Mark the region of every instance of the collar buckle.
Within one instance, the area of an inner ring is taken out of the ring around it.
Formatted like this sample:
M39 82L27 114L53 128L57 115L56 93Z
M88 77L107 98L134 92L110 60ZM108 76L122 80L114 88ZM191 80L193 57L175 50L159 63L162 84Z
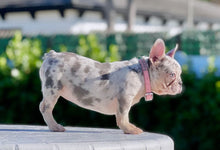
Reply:
M151 91L150 93L146 93L145 95L145 99L146 101L150 101L153 100L153 93Z

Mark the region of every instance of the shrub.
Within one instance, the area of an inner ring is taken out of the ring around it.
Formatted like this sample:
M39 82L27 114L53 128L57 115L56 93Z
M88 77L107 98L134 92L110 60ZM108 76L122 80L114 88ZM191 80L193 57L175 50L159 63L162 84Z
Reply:
M40 84L38 74L38 69L41 64L41 44L37 39L33 40L29 39L22 39L22 36L20 32L17 32L13 38L10 41L4 53L0 55L0 97L0 122L7 123L37 123L39 118L38 103L41 96L40 93Z
M97 38L94 34L91 34L87 36L81 35L81 36L79 40L79 45L76 52L81 55L91 58L100 62L111 62L120 60L120 57L118 53L118 47L116 45L112 44L109 46L109 50L106 50L104 45L99 44Z

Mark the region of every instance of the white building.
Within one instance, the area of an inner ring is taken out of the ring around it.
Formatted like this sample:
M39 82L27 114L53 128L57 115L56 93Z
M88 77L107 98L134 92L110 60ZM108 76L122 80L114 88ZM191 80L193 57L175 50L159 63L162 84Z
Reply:
M0 0L0 32L12 32L15 30L21 30L25 35L50 34L69 34L88 33L93 31L102 32L122 32L126 31L133 32L145 32L168 31L172 34L177 34L185 29L194 27L201 30L214 29L219 29L220 15L220 5L194 0L137 0L63 0Z

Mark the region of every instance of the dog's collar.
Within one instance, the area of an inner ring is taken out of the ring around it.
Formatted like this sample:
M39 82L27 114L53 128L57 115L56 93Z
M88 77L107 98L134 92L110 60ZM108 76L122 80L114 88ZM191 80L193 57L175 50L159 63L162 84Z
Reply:
M141 64L141 68L143 73L145 84L145 93L146 91L145 96L145 100L147 101L151 101L153 98L153 93L151 91L151 87L149 75L148 68L148 64L147 64L145 59L140 59L139 62Z

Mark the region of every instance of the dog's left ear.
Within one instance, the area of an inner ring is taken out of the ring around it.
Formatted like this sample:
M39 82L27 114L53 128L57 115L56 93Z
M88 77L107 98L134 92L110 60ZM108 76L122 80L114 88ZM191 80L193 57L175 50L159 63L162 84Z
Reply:
M165 45L163 40L161 39L157 39L154 44L152 48L151 49L149 57L152 63L158 62L160 60L165 56Z
M178 44L176 44L175 48L171 50L168 52L167 51L167 55L173 58L174 58L175 52L176 52L178 48Z

